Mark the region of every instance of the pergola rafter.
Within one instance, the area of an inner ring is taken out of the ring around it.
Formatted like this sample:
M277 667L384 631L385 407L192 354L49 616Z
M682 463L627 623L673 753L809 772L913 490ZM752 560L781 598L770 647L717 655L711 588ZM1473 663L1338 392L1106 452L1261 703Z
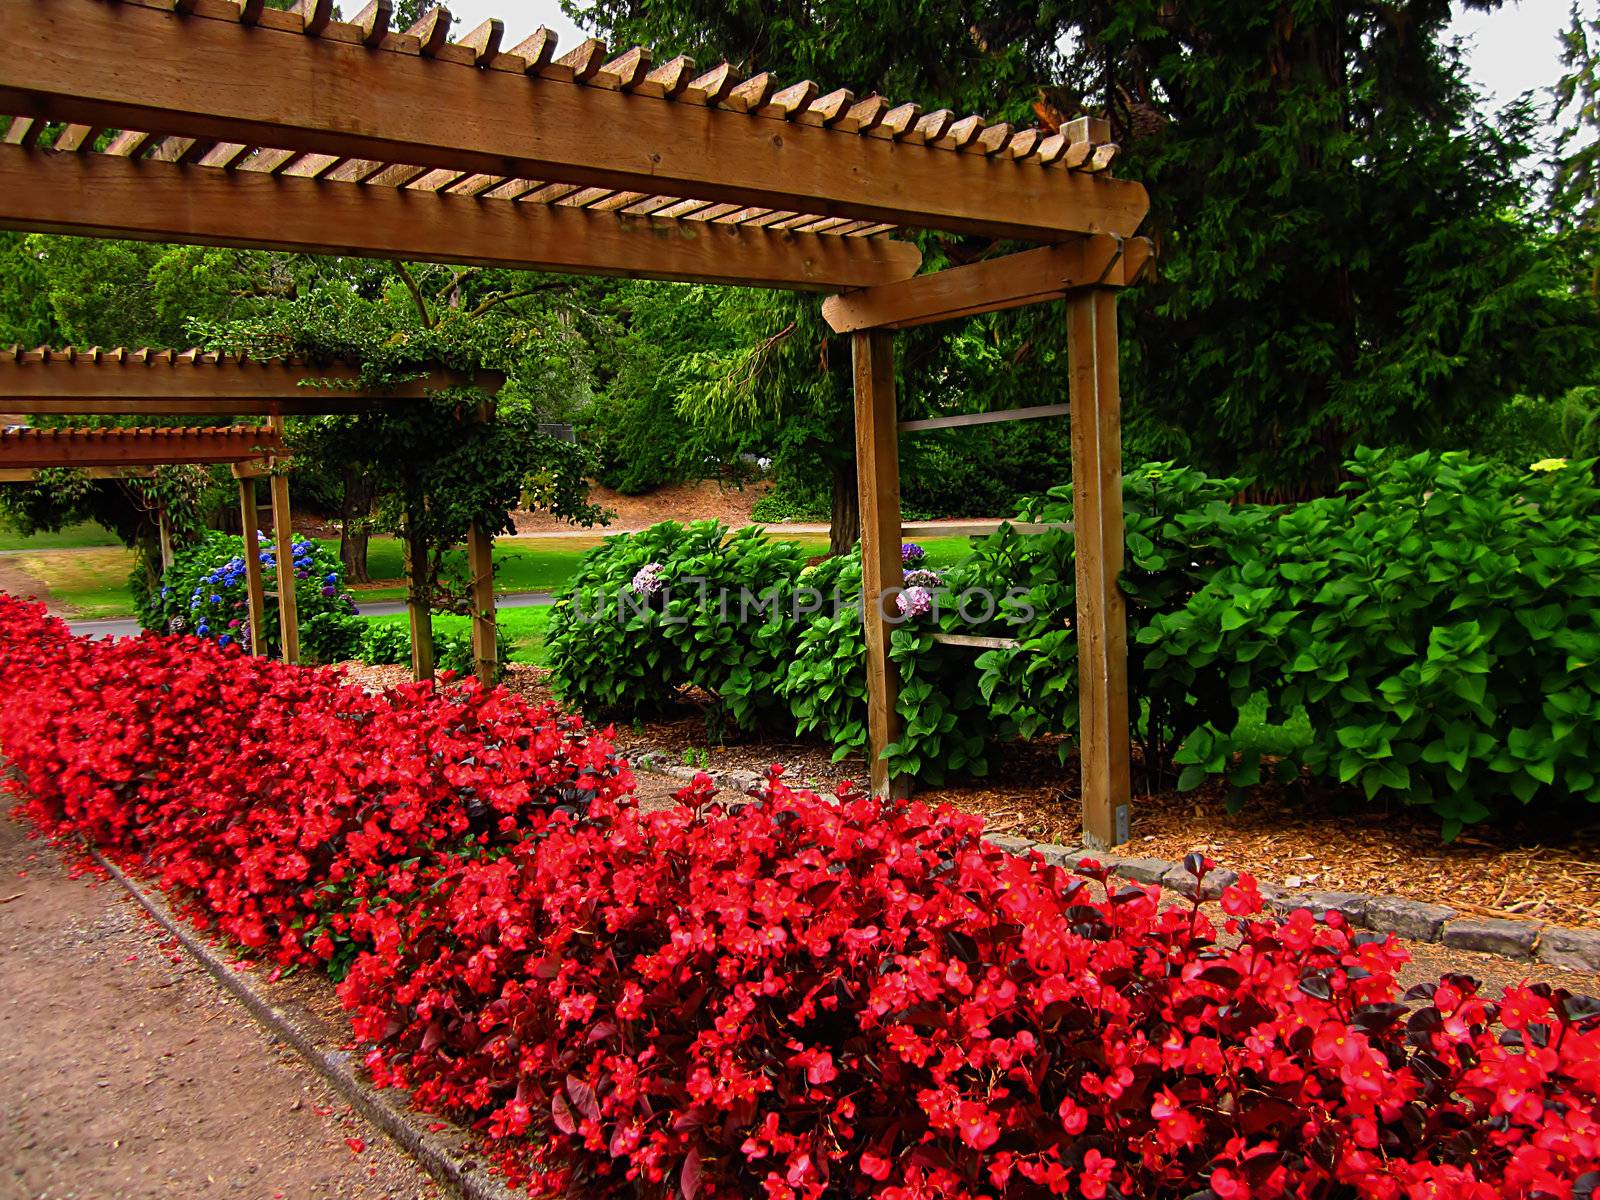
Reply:
M1101 119L1030 129L760 75L746 80L728 63L704 70L683 57L660 61L644 46L613 55L593 39L560 56L547 29L511 46L493 21L450 43L439 9L405 32L388 29L388 4L370 3L350 22L332 21L328 4L310 1L285 14L248 0L13 0L0 4L0 39L12 52L0 77L0 113L11 115L0 149L0 227L837 292L825 316L854 342L873 790L892 787L881 751L897 736L895 671L887 650L900 535L893 329L1061 299L1067 308L1080 641L1085 842L1103 847L1125 838L1129 809L1125 628L1116 575L1121 566L1120 433L1115 305L1117 290L1139 280L1152 247L1136 235L1149 206L1142 186L1109 175L1117 149ZM1033 242L1041 248L918 277L918 249L889 235L906 227ZM1056 405L984 418L1035 418Z

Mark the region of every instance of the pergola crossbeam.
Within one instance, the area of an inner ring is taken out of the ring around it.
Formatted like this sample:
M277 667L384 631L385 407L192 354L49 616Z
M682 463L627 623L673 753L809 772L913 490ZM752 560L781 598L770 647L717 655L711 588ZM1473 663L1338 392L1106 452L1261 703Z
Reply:
M960 414L950 416L903 421L898 425L901 433L918 432L1038 419L1044 419L1068 416L1071 406L1064 404L1034 406L1016 409Z
M1153 245L1146 239L1097 236L1017 253L832 297L824 302L823 314L831 328L840 333L872 329L902 329L1062 299L1072 290L1088 286L1123 287L1139 280L1150 261Z
M172 429L75 427L63 429L25 429L0 431L0 469L28 469L148 466L176 464L227 464L288 453L281 436L261 427L201 427Z
M493 393L504 383L499 373L482 372L474 376L435 367L378 392L363 388L359 369L345 362L318 364L295 358L255 359L211 352L138 349L134 351L43 347L0 354L0 412L30 415L246 416L251 415L313 415L375 411L416 403L434 391L476 384Z
M98 481L109 481L150 478L154 472L149 467L119 467L97 466L78 468L87 479ZM37 482L38 471L45 468L24 468L6 467L0 469L0 484L29 484Z

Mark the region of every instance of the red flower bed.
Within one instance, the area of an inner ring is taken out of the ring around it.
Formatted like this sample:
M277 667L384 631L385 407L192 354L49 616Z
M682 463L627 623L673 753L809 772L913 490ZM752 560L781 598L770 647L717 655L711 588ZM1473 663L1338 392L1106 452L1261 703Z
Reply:
M985 847L975 818L845 794L837 805L773 782L764 801L731 814L692 790L673 812L641 814L607 745L502 694L412 689L370 698L327 674L270 666L196 643L75 644L33 610L0 599L0 746L25 773L30 813L50 831L84 832L137 858L237 935L285 961L324 953L323 933L347 939L354 957L342 986L377 1081L413 1087L418 1103L476 1123L512 1174L583 1197L879 1197L896 1200L1050 1196L1240 1200L1249 1197L1590 1197L1600 1176L1600 1005L1537 985L1490 999L1460 976L1397 998L1401 946L1329 919L1263 920L1249 880L1223 894L1220 928L1206 906L1160 911L1155 889L1118 886L1089 865L1076 874Z
M244 944L286 964L338 958L341 967L356 949L351 922L371 903L409 893L419 864L516 843L563 808L576 813L595 797L619 797L633 786L630 771L604 739L583 736L580 723L500 690L412 686L373 696L328 671L289 667L195 638L149 638L104 643L77 639L38 608L0 595L0 748L20 775L25 812L44 830L81 835L190 902L195 912Z

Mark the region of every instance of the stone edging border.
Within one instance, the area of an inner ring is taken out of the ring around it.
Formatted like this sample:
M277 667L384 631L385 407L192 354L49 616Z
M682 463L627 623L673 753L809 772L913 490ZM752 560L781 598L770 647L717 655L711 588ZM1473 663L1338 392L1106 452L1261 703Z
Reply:
M229 993L238 1000L271 1037L289 1046L365 1119L389 1136L443 1186L465 1200L513 1200L514 1194L471 1153L465 1131L453 1123L436 1133L426 1127L439 1119L413 1110L405 1103L406 1093L397 1089L376 1089L360 1075L356 1058L347 1051L329 1049L255 988L249 974L232 969L216 948L207 944L190 925L175 917L160 894L147 890L93 848L87 850L96 862Z
M1496 955L1508 959L1580 971L1600 971L1600 930L1563 928L1538 921L1466 917L1446 905L1362 893L1294 890L1263 881L1257 885L1268 908L1282 916L1301 908L1318 915L1339 910L1355 927L1452 948ZM1022 856L1036 849L1046 861L1070 868L1084 857L1093 857L1121 877L1142 884L1154 884L1188 898L1194 896L1194 877L1179 863L1151 857L1131 857L1033 841L1006 835L993 835L985 840L1003 851ZM757 796L763 776L750 770L702 771L673 763L664 751L644 751L629 758L637 769L690 781L706 773L718 787ZM1212 899L1238 878L1235 872L1220 867L1206 876L1203 894Z

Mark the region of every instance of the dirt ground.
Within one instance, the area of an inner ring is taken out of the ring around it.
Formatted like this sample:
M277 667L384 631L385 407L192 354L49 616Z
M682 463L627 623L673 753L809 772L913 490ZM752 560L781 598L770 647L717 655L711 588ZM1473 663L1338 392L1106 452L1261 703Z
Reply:
M750 524L752 507L770 488L770 483L758 482L747 484L742 488L715 479L663 487L645 495L628 496L597 485L591 489L590 501L615 514L610 525L594 532L613 532L642 529L664 520L685 521L714 518L734 527ZM514 516L518 534L574 531L575 527L546 513L517 512Z
M0 1077L6 1081L4 1116L0 1118L0 1196L10 1200L158 1200L240 1197L249 1200L416 1200L444 1194L412 1161L346 1107L293 1053L270 1042L250 1017L186 956L162 948L159 931L115 884L70 879L57 852L28 838L9 817L0 818L0 1046Z
M4 592L16 597L33 598L49 601L48 590L35 577L20 568L14 555L0 554L0 592Z

